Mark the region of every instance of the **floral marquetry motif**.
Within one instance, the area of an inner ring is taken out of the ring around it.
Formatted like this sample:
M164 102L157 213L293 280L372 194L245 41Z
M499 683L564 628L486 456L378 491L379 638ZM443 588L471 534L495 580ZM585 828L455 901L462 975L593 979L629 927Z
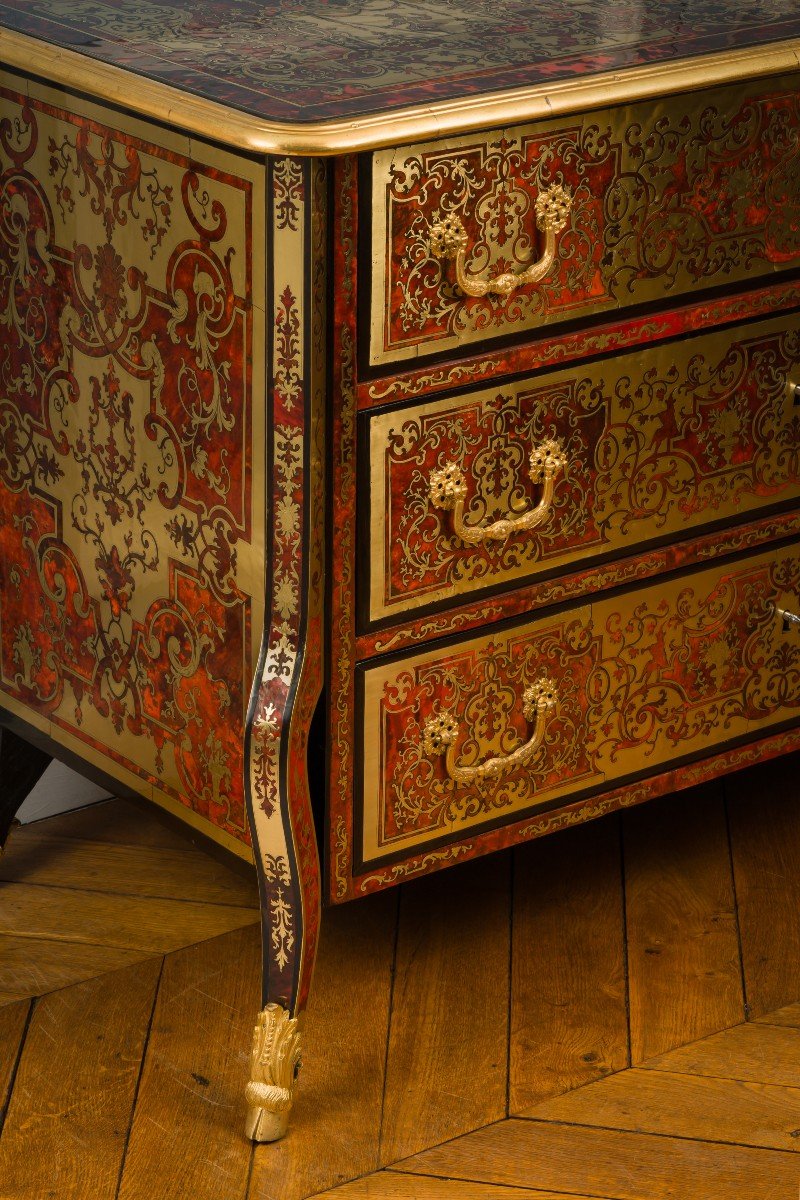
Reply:
M398 851L422 853L431 840L458 841L473 830L491 828L569 795L603 790L610 782L641 772L655 773L666 765L796 716L800 701L794 681L800 676L800 641L784 638L774 604L800 592L800 551L796 547L767 553L593 602L589 605L402 659L393 664L372 663L364 669L363 861L368 864ZM531 737L530 721L538 719L538 736ZM538 718L530 699L537 685Z
M0 481L4 518L0 532L0 684L3 706L47 719L107 771L173 805L188 805L238 840L246 839L242 760L245 714L263 605L256 589L263 574L262 518L253 510L253 471L264 472L262 452L253 453L253 398L264 383L251 353L262 324L250 298L264 280L252 263L254 225L263 206L262 171L213 150L204 164L173 134L156 146L132 119L110 128L87 103L58 108L45 88L26 97L4 89L0 145L0 320L7 332L0 355Z
M568 319L762 275L800 262L800 176L796 130L800 117L796 86L787 80L685 97L591 113L578 120L562 120L374 155L373 257L384 273L373 286L371 362L382 364ZM544 236L536 231L538 206L556 188L571 196L571 211L555 241L554 262L527 286L491 289L485 281L521 275L542 253ZM442 256L443 229L465 262L461 287Z

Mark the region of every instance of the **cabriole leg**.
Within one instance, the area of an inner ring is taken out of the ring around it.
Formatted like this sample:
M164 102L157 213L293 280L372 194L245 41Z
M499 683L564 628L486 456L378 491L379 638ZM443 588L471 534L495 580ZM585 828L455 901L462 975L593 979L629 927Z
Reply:
M293 711L277 712L272 697L275 689L266 682L251 733L251 761L255 772L254 789L258 811L253 822L260 879L263 962L262 1007L255 1026L250 1079L246 1091L248 1108L246 1134L255 1141L275 1141L286 1132L301 1052L301 1020L309 992L318 938L320 901L319 863L306 780L305 758L309 721L318 692L312 671L302 671Z
M284 159L271 161L268 194L273 198L271 299L273 331L267 489L268 516L266 622L258 673L251 698L245 761L248 811L260 886L263 954L262 1008L255 1027L247 1102L246 1135L257 1141L275 1141L286 1132L301 1051L301 1016L308 996L318 940L320 905L320 869L308 787L306 752L310 725L321 688L323 653L322 613L323 599L325 332L325 166L321 161Z
M8 729L0 727L0 852L4 846L15 816L24 801L51 761L50 756L22 739Z

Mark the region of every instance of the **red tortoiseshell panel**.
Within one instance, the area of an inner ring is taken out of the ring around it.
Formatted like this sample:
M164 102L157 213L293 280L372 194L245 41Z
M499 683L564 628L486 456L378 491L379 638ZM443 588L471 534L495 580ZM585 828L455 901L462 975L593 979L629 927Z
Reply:
M703 525L757 513L760 508L800 496L800 411L793 401L791 382L800 386L800 317L792 316L694 339L638 350L593 364L483 390L455 399L436 399L369 418L372 485L368 552L371 556L369 617L374 621L506 583L524 580L601 555L626 553L667 533L679 538ZM534 507L543 487L530 481L528 470L529 454L548 439L558 440L567 460L556 476L552 505L538 527L472 546L457 535L451 512L441 507L430 487L435 474L451 464L464 473L467 489L465 523L476 530Z
M427 846L455 843L484 827L506 823L584 789L597 790L631 775L656 773L677 760L706 755L714 748L796 718L800 707L800 636L783 630L774 605L796 606L800 585L800 547L773 549L729 564L674 577L585 605L394 661L366 664L363 670L363 727L358 747L364 752L362 838L364 863L373 864L392 855L422 854ZM540 683L551 707L524 708L525 690ZM490 759L500 760L500 767L484 777L459 778ZM526 762L511 758L536 732L541 740Z
M376 153L373 160L372 254L377 267L372 299L371 363L382 364L477 343L561 321L650 301L679 298L693 290L757 278L800 262L800 174L798 156L800 117L797 78L792 76L589 113L580 117ZM554 183L569 188L573 198L570 218L558 237L555 262L542 280L506 294L467 298L456 283L453 265L434 256L430 228L443 217L459 217L467 233L467 271L481 279L507 271L519 272L541 253L533 209L537 195Z
M595 796L573 802L541 816L519 820L470 837L435 850L427 849L380 868L357 871L339 898L350 898L386 888L408 879L440 870L452 864L509 848L521 842L564 829L681 789L694 787L702 783L800 749L800 728L794 727L674 769L667 769L634 784L625 784Z
M260 414L252 402L263 387L263 369L253 362L262 319L251 298L264 288L253 245L263 246L263 168L94 107L32 84L28 95L3 87L0 132L0 327L6 330L0 353L0 702L130 785L172 807L189 807L238 841L247 840L243 795L242 746L254 651L263 620L263 517L253 505L253 472L264 473Z

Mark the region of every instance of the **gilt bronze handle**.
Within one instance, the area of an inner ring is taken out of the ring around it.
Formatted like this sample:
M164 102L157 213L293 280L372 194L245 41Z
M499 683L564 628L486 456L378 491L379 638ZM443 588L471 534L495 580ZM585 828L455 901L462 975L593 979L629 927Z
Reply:
M471 274L466 270L467 234L459 215L454 214L446 215L430 227L429 242L431 253L437 258L455 261L456 279L459 287L467 296L480 297L493 293L507 296L519 288L538 282L545 277L555 261L557 234L566 226L572 206L572 193L564 186L556 184L540 191L535 202L536 225L545 235L545 245L542 257L520 272L505 272L489 278L482 278Z
M467 525L464 520L464 510L467 493L466 477L460 467L451 462L431 474L429 488L430 500L436 507L453 511L453 523L455 534L468 545L477 546L489 541L504 541L512 534L530 530L542 524L551 509L556 475L566 466L567 459L561 443L555 439L548 439L533 448L529 462L529 475L532 483L543 483L542 494L538 504L515 518L504 518L487 525Z
M557 695L554 681L543 676L526 688L523 694L523 714L530 723L535 723L531 738L505 757L490 757L482 763L474 766L463 766L456 761L456 744L460 727L450 711L445 710L431 716L424 727L423 734L425 753L430 756L445 755L445 764L448 776L456 783L465 784L499 777L528 762L541 745L546 727L548 714L556 707Z

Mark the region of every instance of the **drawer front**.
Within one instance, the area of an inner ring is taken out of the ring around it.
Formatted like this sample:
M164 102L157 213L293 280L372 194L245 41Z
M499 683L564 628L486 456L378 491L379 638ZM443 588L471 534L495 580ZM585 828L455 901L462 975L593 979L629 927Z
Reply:
M372 162L372 262L370 363L378 365L470 345L567 320L769 274L800 262L800 91L796 75L593 112L580 116L375 153ZM462 259L447 257L462 248Z
M369 517L363 536L369 543L369 618L374 621L499 585L530 580L556 568L628 551L655 538L674 536L798 497L800 486L800 316L794 315L628 354L451 399L439 399L368 417L371 476Z
M676 576L583 606L418 654L363 667L358 676L361 747L356 747L356 762L363 761L363 778L357 805L363 863L367 865L441 845L608 787L611 782L655 772L738 739L747 739L800 715L800 632L785 632L773 606L795 608L800 587L800 546L789 546Z

